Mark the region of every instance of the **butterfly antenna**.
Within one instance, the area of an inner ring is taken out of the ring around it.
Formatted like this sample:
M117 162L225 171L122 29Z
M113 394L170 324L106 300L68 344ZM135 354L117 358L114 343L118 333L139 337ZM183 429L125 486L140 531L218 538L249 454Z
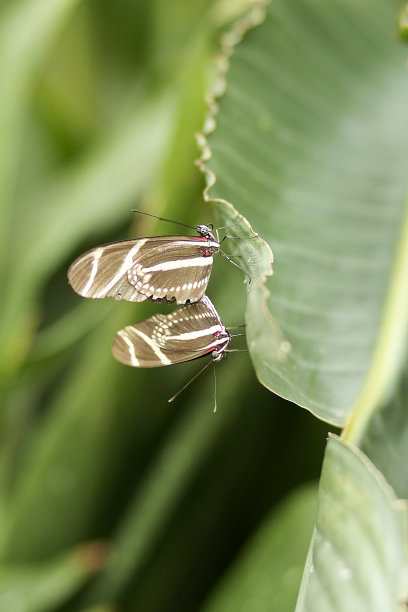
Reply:
M189 228L195 230L197 230L197 228L177 221L171 220L154 215L137 209L134 209L130 212L134 212L149 216L162 221L168 222Z
M247 349L227 349L229 350L225 350L225 352L249 352L249 350Z
M209 366L212 362L212 360L207 363L206 363L204 367L199 370L187 383L178 391L168 400L169 403L173 402L178 396L183 391Z

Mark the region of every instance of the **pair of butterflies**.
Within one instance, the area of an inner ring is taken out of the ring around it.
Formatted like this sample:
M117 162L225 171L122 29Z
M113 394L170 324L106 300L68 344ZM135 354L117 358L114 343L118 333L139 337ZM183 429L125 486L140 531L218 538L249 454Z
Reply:
M68 279L75 292L84 297L93 298L113 297L133 302L140 302L147 299L152 301L182 304L182 307L167 315L159 314L120 330L115 337L112 349L114 357L123 364L138 367L158 367L188 361L210 354L214 362L224 358L231 338L209 298L205 294L213 263L213 254L219 252L221 242L212 234L213 226L199 225L196 229L199 236L186 236L180 235L151 237L115 242L98 247L81 255L69 268Z

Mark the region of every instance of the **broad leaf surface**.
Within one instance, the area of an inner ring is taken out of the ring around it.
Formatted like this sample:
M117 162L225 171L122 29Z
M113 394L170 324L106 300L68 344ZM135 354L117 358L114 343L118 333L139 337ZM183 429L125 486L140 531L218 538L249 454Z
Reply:
M235 50L227 77L227 91L219 101L216 131L207 139L213 157L206 164L217 179L208 196L227 200L248 219L254 230L260 234L274 251L274 275L267 280L267 307L259 285L268 266L268 249L262 248L259 241L235 242L236 252L244 252L242 261L252 278L247 313L247 331L250 350L259 380L270 389L335 424L343 424L368 375L378 338L390 326L385 314L391 276L398 272L402 276L393 286L396 291L403 290L406 265L397 268L397 253L405 217L408 140L403 133L408 119L408 81L406 73L406 50L394 37L398 2L280 0L270 3L264 24L249 32ZM276 327L274 318L291 348L286 360L278 361L276 350ZM400 311L391 320L400 342L404 342L406 311ZM231 208L219 205L220 214L230 220Z
M317 520L297 606L296 612L316 612L325 611L381 612L403 609L408 593L408 559L405 547L407 510L406 503L397 500L392 490L374 466L361 451L334 436L329 438L319 491Z
M363 436L360 447L366 453L381 472L393 488L398 497L408 499L408 475L407 471L408 459L408 376L406 369L392 398L373 415Z

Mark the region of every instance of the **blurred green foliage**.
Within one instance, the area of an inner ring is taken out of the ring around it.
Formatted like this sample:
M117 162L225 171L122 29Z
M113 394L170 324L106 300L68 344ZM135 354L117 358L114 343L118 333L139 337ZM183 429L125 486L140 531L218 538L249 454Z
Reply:
M199 607L257 526L287 491L318 475L326 427L258 386L246 353L231 356L217 370L218 413L212 414L214 382L211 372L199 379L170 407L166 401L196 370L196 363L149 371L138 371L116 364L109 349L116 330L161 309L153 305L86 301L73 294L65 279L69 263L87 248L115 239L175 231L169 226L131 215L134 206L191 224L211 221L211 209L203 204L204 178L193 163L199 154L194 135L201 130L221 34L249 3L223 2L91 2L26 0L4 3L0 10L0 81L1 371L0 533L0 609L10 612L57 610L191 610ZM228 326L244 321L245 294L240 273L218 258L208 291ZM308 537L296 548L297 564L303 565ZM311 532L312 515L305 516L305 533ZM296 598L297 583L291 589L292 602Z

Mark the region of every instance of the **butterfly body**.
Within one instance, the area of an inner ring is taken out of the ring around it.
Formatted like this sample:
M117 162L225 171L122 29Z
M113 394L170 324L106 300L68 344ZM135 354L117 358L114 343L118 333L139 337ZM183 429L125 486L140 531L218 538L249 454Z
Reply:
M117 333L112 348L115 358L123 364L135 367L156 367L174 364L196 359L208 355L212 357L213 361L219 361L224 358L231 338L209 298L205 295L198 302L186 305L167 315L161 314L155 315L137 324L125 327Z
M214 237L209 226L198 226L199 236L186 236L182 235L149 237L106 244L86 252L71 264L68 273L68 279L74 290L83 297L96 298L112 297L133 302L140 302L144 300L174 302L181 304L198 301L204 294L209 280L213 262L213 254L219 251L220 244Z

